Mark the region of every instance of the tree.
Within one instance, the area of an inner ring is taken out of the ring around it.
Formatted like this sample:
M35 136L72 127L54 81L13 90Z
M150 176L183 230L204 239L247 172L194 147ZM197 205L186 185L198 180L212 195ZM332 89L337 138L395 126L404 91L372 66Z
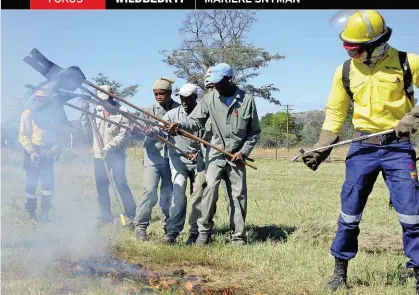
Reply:
M97 84L100 85L109 85L110 87L110 92L116 94L125 98L129 97L133 97L136 94L138 90L139 84L129 85L131 86L124 87L121 83L114 80L109 80L111 79L103 74L104 73L100 73L95 77L91 79Z
M190 12L183 24L180 32L183 38L181 47L170 52L164 49L161 53L165 56L163 61L168 65L175 68L175 74L179 77L197 85L204 89L204 74L209 67L221 62L226 62L233 67L235 82L243 88L250 92L256 97L260 97L272 103L280 105L280 101L273 97L272 93L280 90L272 84L263 85L258 87L247 81L260 75L259 69L266 67L271 61L284 59L283 55L273 54L246 41L246 34L251 30L252 26L257 20L256 11L224 10L204 10Z
M282 132L286 132L287 130L287 113L285 112L277 112L277 113L273 115L272 122L272 126L277 127ZM290 132L293 128L294 123L294 119L290 113L288 115L288 124L289 130Z
M353 137L354 129L354 127L352 121L353 117L354 107L353 101L351 101L347 114L344 124L340 132L340 140L344 140L349 139Z
M301 144L311 146L315 144L318 140L325 117L325 110L315 110L313 111L308 111L295 114L295 118L296 124L302 130L299 130Z
M262 117L260 122L262 130L263 129L264 129L272 125L272 119L273 115L272 113L268 113L263 116Z

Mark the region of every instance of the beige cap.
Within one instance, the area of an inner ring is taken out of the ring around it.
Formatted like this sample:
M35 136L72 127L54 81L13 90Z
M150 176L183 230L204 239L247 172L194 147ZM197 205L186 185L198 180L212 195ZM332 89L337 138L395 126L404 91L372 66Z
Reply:
M154 82L153 86L153 90L158 90L162 89L163 90L167 90L172 91L172 85L175 81L175 80L170 78L164 77L162 77Z

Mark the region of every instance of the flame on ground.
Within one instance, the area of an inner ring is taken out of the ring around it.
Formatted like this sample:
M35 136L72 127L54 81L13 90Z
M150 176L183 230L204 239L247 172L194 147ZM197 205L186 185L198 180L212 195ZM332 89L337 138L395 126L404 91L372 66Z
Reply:
M72 276L93 277L101 277L109 279L116 283L119 282L118 289L127 294L135 294L135 290L140 285L147 286L152 290L161 291L176 290L182 294L189 295L205 294L206 295L233 295L237 294L238 288L234 287L230 287L216 290L212 290L205 286L206 281L199 277L195 276L186 276L183 271L178 271L165 275L158 274L151 271L138 264L130 263L118 260L109 255L104 257L84 259L77 261L73 261L68 257L62 257L58 262L58 269L62 272L68 273ZM254 295L261 295L261 293L257 293Z

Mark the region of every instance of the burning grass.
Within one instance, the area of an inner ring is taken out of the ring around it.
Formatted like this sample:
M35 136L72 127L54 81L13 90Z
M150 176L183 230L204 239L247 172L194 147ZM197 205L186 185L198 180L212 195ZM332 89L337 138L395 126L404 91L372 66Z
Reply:
M110 255L100 257L91 257L75 261L72 260L68 257L62 257L58 261L58 267L63 273L67 273L74 277L95 278L103 278L108 279L116 285L118 290L128 290L128 292L138 292L140 288L143 293L147 291L175 291L181 293L181 291L191 294L197 290L202 282L201 278L194 276L187 276L181 271L168 272L161 274L153 272L139 264L133 263L129 263L123 260L117 259Z

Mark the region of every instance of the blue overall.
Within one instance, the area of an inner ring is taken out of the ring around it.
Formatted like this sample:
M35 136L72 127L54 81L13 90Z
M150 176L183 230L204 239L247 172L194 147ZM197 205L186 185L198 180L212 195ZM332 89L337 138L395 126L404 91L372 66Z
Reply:
M338 229L334 240L331 246L331 252L333 256L345 260L353 259L358 251L358 245L359 225L365 205L380 171L390 192L390 199L399 217L403 232L404 253L411 260L406 264L406 268L419 267L419 186L416 167L416 153L409 141L394 141L387 144L378 145L362 142L356 142L351 144L346 160L346 178L341 191L341 211L338 221Z

